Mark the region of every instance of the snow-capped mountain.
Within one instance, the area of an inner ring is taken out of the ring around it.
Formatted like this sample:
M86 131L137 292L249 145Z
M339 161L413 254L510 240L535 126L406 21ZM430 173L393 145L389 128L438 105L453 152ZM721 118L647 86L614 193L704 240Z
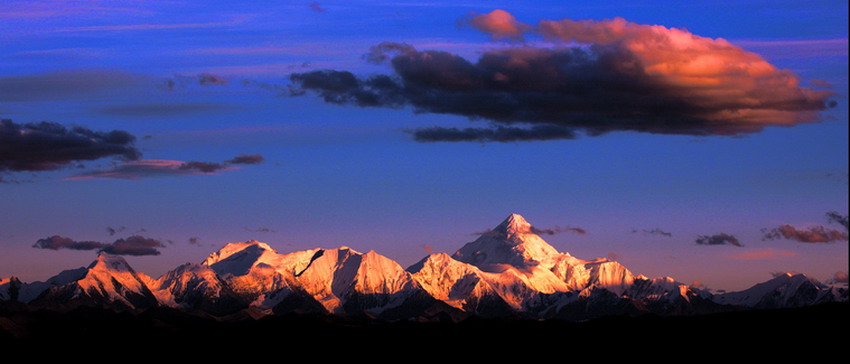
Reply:
M159 301L149 288L152 284L151 278L144 274L134 271L122 257L100 253L97 258L89 267L64 272L46 281L50 286L29 301L32 305L54 307L84 305L107 307L119 309L143 309L159 305Z
M804 274L798 273L783 273L765 282L757 284L750 288L743 291L728 293L714 296L713 300L720 304L750 307L757 308L773 308L802 307L827 302L847 301L848 297L846 288L828 286Z
M474 315L493 317L517 315L538 318L584 319L614 314L652 313L662 315L697 314L744 307L763 308L793 307L847 300L847 286L827 286L801 274L780 276L744 291L715 296L667 277L651 278L634 274L618 262L602 258L583 260L557 250L542 239L522 216L513 213L495 227L450 255L443 253L431 254L406 269L394 261L373 251L362 253L345 246L280 253L267 244L256 241L229 243L199 263L185 263L155 280L142 273L134 271L123 258L103 253L88 267L64 271L44 282L24 283L14 277L0 280L0 301L18 301L38 307L59 308L82 305L137 310L159 306L226 316L246 309L259 314L314 313L394 319L428 318L440 315L456 318Z

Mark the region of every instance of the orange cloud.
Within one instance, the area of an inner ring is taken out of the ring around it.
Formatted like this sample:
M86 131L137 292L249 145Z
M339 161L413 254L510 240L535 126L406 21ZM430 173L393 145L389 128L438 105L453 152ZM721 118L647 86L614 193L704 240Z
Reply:
M766 250L761 250L742 253L733 255L728 258L735 260L751 261L756 260L779 260L787 258L796 256L798 254L795 252L771 249L764 249Z
M470 24L474 27L492 36L497 39L522 39L525 32L529 31L533 27L518 21L512 14L500 9L496 9L489 13L475 16L470 19Z
M649 76L661 81L661 85L689 100L693 107L703 108L708 114L702 116L722 124L734 120L737 125L729 130L741 131L741 123L748 123L755 131L766 125L790 125L818 120L816 110L823 109L825 100L835 93L800 87L798 78L790 71L777 69L757 54L745 50L721 38L714 39L695 35L683 29L669 28L658 25L646 25L629 22L621 17L609 20L542 20L535 30L551 41L614 47L633 56L620 60L618 66L621 70ZM511 14L494 12L487 19L493 18L492 25L476 27L496 36L512 35L522 29L509 27Z

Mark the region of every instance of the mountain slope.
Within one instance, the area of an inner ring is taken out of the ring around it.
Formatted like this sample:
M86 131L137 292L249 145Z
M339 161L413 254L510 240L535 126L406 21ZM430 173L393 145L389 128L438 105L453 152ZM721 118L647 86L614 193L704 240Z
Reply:
M32 300L31 304L35 306L73 306L78 305L101 306L124 310L144 309L156 306L160 303L148 286L152 281L149 277L132 269L122 257L100 253L95 261L85 270L67 271L64 278L72 280L64 284L57 284L48 288L37 297ZM82 274L79 278L73 279L72 274L78 272ZM56 283L62 283L58 275Z

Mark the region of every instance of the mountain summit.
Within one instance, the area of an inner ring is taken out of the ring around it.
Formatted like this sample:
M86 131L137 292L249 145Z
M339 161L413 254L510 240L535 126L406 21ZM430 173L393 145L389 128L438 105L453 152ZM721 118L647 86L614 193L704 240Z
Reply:
M486 271L503 271L505 265L524 270L537 266L548 269L555 265L561 253L533 232L532 226L523 216L513 213L493 229L483 232L479 238L465 245L452 255L454 259L474 265Z

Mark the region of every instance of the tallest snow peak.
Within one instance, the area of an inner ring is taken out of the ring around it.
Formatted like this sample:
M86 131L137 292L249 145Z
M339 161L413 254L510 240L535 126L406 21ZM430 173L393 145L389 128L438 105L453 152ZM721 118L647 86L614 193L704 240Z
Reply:
M526 221L524 217L515 213L513 213L505 219L501 224L497 226L496 230L503 231L509 233L530 233L532 229L531 228L531 224Z

